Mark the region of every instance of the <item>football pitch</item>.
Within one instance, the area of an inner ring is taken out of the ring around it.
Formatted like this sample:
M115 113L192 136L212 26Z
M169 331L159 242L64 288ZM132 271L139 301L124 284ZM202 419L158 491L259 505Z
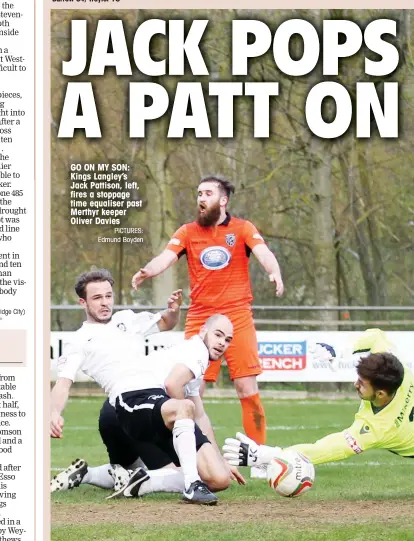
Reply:
M388 452L373 450L342 462L317 466L315 484L307 494L295 499L285 499L273 493L264 480L249 480L247 468L243 471L249 484L244 487L233 484L229 490L219 493L219 502L216 507L210 508L181 503L179 494L157 494L138 499L104 500L109 491L83 485L67 492L52 494L52 541L76 541L83 539L106 541L148 541L163 540L228 541L232 540L327 541L405 541L414 540L414 459L403 459ZM268 444L286 446L290 444L314 441L326 434L340 430L350 425L358 405L358 400L342 400L265 400L268 428ZM52 441L51 457L52 475L69 465L72 460L79 457L84 458L92 466L107 463L107 457L97 429L97 421L103 398L73 398L66 408L64 438ZM237 400L221 399L205 400L205 406L213 425L220 447L226 437L234 437L237 431L242 431L240 406Z

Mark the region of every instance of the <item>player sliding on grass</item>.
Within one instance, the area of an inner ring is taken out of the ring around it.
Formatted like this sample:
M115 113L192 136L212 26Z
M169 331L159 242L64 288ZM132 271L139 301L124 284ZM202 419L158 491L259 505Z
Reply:
M388 340L384 332L378 329L368 329L354 345L354 354L362 355L356 367L358 378L354 385L362 401L353 424L347 429L341 432L328 435L312 444L298 444L288 448L297 451L308 457L315 465L327 462L341 460L373 448L384 449L404 457L414 457L414 374L391 353L393 346ZM224 456L231 465L242 466L265 465L278 455L280 447L259 446L239 432L235 439L226 439L223 448ZM325 350L324 361L335 356L334 348L321 346Z
M174 448L172 434L164 444L135 443L123 430L113 407L106 399L100 412L99 429L101 437L107 449L110 463L90 468L84 459L77 459L66 469L54 477L50 483L51 492L67 490L86 484L105 489L113 489L114 493L110 497L139 497L156 492L182 492L184 488L184 480L182 472L178 469L180 464ZM187 398L193 402L195 407L194 413L197 455L197 467L201 478L207 485L209 489L215 492L227 489L232 478L240 484L245 484L245 480L235 467L230 467L222 457L216 442L212 426L203 406L199 391L202 375L195 379L191 367L191 359L186 358L179 344L171 348L160 350L136 361L149 363L156 369L164 383L164 387L172 398ZM222 316L215 316L216 322ZM142 466L147 467L147 471L143 470Z
M51 437L62 437L63 420L60 414L66 402L69 389L79 367L94 379L109 393L109 400L102 409L100 419L101 434L110 454L120 456L120 449L134 460L139 456L156 469L176 461L184 468L179 480L176 474L175 482L184 492L184 498L194 503L215 503L217 499L200 480L194 465L199 468L213 490L227 489L230 479L230 471L217 451L192 420L195 414L214 443L214 437L197 392L209 359L216 359L225 352L232 338L232 325L226 316L214 315L205 323L197 336L165 351L157 352L146 357L142 355L140 344L141 338L149 333L151 326L156 327L152 332L165 329L158 323L163 314L134 314L130 311L120 311L112 318L113 297L112 292L113 279L106 269L83 274L75 287L88 319L77 333L75 339L58 363L58 380L52 392ZM51 481L51 491L76 486L87 472L85 461L79 460ZM149 477L141 467L128 482L130 490L139 488ZM169 310L179 308L180 298L176 291L169 301ZM165 389L183 399L187 396L192 400L172 400L165 393ZM166 360L174 366L165 382ZM180 449L177 443L177 433L184 444ZM193 463L193 472L189 471L187 460ZM119 480L119 468L114 477ZM98 468L98 477L104 467ZM166 476L168 472L164 471L161 475Z
M164 382L150 363L137 361L142 354L142 338L136 334L134 313L119 312L112 318L113 299L112 276L106 271L81 274L75 288L85 309L87 320L77 333L74 341L58 361L58 378L51 394L50 435L55 438L62 438L64 420L61 414L67 403L70 388L79 369L96 381L105 391L123 430L136 444L167 444L172 439L173 447L179 459L184 479L183 499L188 502L212 505L217 502L217 498L201 480L197 468L197 457L193 402L187 399L179 400L170 398L163 389ZM217 318L210 318L195 337L180 344L175 356L189 360L194 378L201 377L211 360L218 360L226 350L232 338L233 328L227 317L223 316Z

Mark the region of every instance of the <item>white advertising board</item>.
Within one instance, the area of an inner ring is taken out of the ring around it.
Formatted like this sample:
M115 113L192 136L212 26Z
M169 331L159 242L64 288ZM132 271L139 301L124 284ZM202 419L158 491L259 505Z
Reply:
M310 331L306 332L294 331L258 331L257 335L260 361L264 370L257 381L268 382L353 382L356 376L355 361L348 358L339 361L338 370L334 372L329 367L327 362L316 362L309 353L310 344L321 342L331 345L338 351L345 350L362 333L358 332ZM414 368L414 332L395 332L386 333L392 342L396 345L399 357L412 369ZM183 333L171 331L154 335L147 339L144 354L148 353L159 347L168 347L183 339ZM58 357L62 354L65 342L70 341L71 332L51 332L51 377L53 381L56 377L56 364ZM91 381L88 377L79 372L77 381Z

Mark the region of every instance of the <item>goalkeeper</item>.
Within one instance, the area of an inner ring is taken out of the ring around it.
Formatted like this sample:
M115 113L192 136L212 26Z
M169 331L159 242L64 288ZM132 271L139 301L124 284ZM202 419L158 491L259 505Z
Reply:
M370 449L385 449L401 456L414 458L414 374L392 354L393 346L388 340L384 332L378 329L368 329L354 345L353 353L361 356L356 367L358 378L354 385L362 401L353 424L347 429L340 432L328 435L312 444L299 444L287 448L301 453L310 459L314 465L345 459ZM223 448L224 456L231 465L240 466L257 466L266 465L279 454L280 448L258 445L241 433L237 433L236 439L226 439ZM335 352L331 346L321 345L326 360L330 355L335 362Z

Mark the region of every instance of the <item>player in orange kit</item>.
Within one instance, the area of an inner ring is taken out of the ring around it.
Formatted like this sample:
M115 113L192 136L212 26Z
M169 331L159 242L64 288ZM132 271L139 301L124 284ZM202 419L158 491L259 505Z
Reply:
M265 413L260 399L256 378L262 371L259 360L256 334L251 308L252 294L248 269L249 255L253 253L276 286L276 296L283 295L283 283L279 264L254 225L249 221L231 216L227 211L228 200L236 188L226 179L212 174L201 180L197 195L198 216L196 221L183 225L174 233L165 250L132 277L132 286L138 288L144 280L159 275L176 262L180 256L186 255L189 271L191 303L186 320L185 337L189 338L198 332L200 326L209 315L219 311L230 318L234 327L234 336L225 356L229 371L242 406L243 425L247 435L256 442L264 444L266 435ZM220 364L210 364L205 374L204 380L211 383L217 380Z

